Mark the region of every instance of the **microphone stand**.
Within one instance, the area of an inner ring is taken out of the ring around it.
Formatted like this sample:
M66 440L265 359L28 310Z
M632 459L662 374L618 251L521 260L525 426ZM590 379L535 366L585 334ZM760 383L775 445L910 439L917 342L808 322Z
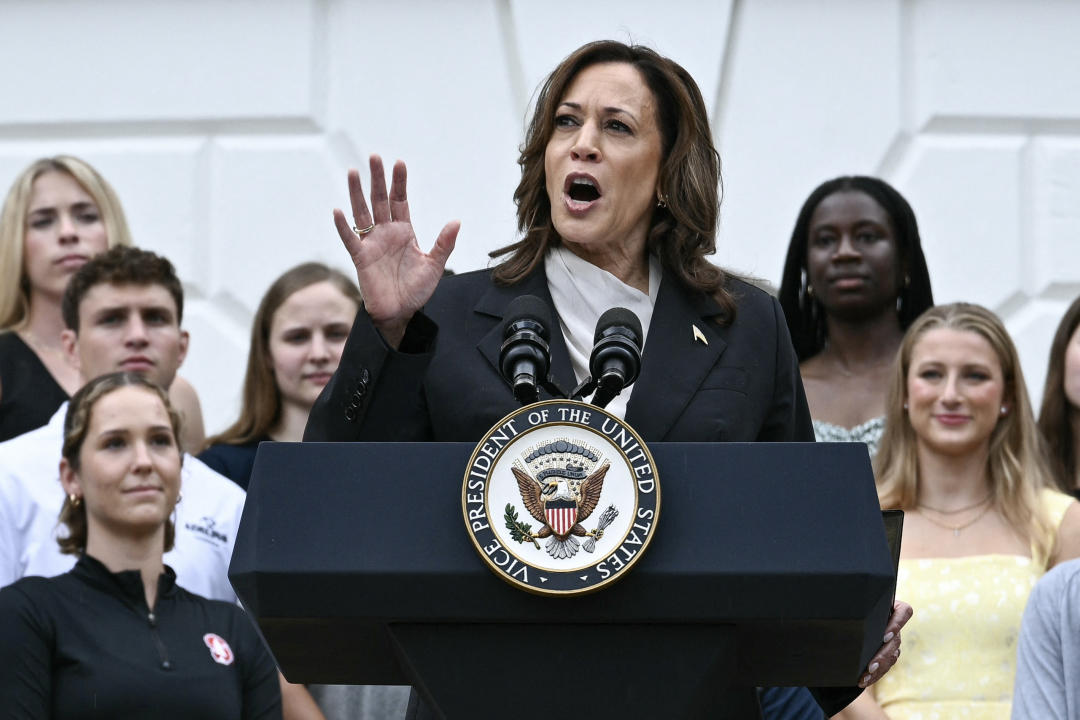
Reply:
M546 390L553 398L562 399L567 399L567 395L559 386L551 375L548 375L544 380L539 383L539 386Z

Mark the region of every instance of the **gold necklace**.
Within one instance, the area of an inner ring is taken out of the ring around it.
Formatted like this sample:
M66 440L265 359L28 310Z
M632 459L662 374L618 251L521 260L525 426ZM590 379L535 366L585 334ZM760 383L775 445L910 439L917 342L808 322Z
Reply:
M992 506L991 504L987 504L985 508L981 511L972 519L966 523L954 526L939 521L921 512L919 514L932 523L944 529L952 530L954 537L959 537L961 531L971 526L988 513Z
M926 505L921 503L917 503L917 507L935 512L942 515L953 515L979 507L991 499L991 493L988 493L982 500L964 507L951 510L943 510Z

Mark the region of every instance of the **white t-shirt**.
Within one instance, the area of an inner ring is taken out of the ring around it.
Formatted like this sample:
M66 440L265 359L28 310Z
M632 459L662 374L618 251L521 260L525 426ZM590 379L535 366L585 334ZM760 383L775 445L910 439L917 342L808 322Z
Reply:
M46 425L0 444L0 588L28 575L51 577L66 572L74 566L77 556L61 554L55 537L63 528L57 524L65 495L58 479L66 406L65 402ZM175 518L176 532L174 549L164 555L164 562L175 570L178 584L191 592L208 598L236 602L236 596L228 580L227 573L245 499L245 492L233 482L212 470L192 455L184 455L181 476L182 500L176 507Z

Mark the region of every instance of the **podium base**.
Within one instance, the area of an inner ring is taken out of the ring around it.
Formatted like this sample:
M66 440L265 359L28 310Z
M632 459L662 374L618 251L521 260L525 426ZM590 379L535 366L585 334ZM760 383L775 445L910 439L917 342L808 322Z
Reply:
M561 717L612 718L651 717L722 720L760 720L761 712L755 688L735 685L736 637L732 627L716 625L454 624L390 624L389 630L398 658L420 696L421 702L410 702L410 717L416 720L496 717L525 720ZM481 669L466 673L468 667Z

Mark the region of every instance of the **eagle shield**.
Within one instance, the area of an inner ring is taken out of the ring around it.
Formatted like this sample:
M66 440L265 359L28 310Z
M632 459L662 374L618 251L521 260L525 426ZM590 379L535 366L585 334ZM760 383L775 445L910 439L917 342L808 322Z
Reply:
M561 498L556 498L545 503L545 514L548 525L556 536L563 538L568 535L577 522L578 506L577 502L571 499Z
M537 533L520 526L513 518L506 520L519 532L520 542L531 541L539 548L538 539L547 539L545 547L549 555L557 559L566 559L574 556L581 544L576 537L599 538L603 529L588 531L581 525L592 514L599 500L610 463L605 462L596 468L601 459L598 450L563 439L559 439L531 448L511 469L516 478L521 497L529 514L543 525ZM594 542L585 547L588 552L593 552Z

